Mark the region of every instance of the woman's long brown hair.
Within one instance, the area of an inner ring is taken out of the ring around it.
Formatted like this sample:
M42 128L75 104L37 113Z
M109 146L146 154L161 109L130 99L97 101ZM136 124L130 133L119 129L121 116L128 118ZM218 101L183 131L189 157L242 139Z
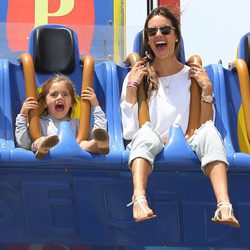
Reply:
M144 27L144 46L143 44L145 54L147 54L151 55L152 60L149 60L145 65L148 71L148 75L146 79L147 91L147 95L148 99L151 95L152 90L158 90L158 78L159 76L152 66L153 61L155 56L154 53L148 43L148 36L146 30L148 28L148 24L151 19L155 16L159 15L163 16L171 21L171 25L175 28L176 36L177 34L177 40L175 46L175 52L176 56L179 53L181 37L180 27L178 15L176 14L168 8L166 7L158 7L151 11L151 12L148 16L145 22Z

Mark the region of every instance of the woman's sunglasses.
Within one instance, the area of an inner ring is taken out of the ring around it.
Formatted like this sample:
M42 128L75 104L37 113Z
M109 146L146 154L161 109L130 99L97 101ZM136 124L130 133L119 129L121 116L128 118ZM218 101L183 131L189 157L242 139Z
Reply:
M166 35L170 34L171 30L174 29L175 31L175 27L171 26L162 26L164 27L160 27L146 28L145 30L148 36L155 36L157 34L158 30L160 30L162 34L162 35Z

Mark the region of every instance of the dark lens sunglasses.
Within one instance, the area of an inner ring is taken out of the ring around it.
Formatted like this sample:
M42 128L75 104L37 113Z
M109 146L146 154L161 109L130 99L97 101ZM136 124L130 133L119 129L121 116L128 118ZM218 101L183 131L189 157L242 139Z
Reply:
M155 36L157 34L158 30L160 30L162 34L162 35L166 35L170 34L171 30L174 29L175 31L175 27L171 26L164 26L162 27L146 28L145 30L148 36Z

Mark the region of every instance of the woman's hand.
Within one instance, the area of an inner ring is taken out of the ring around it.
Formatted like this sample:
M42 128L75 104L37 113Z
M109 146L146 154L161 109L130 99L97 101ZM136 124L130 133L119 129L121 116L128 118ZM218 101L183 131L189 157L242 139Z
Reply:
M34 97L28 97L24 102L20 111L20 115L27 117L28 114L30 110L34 110L38 108L38 102L34 100Z
M93 107L99 106L99 102L98 101L95 93L93 89L94 88L88 87L86 87L88 88L84 90L81 94L81 99L84 100L88 100Z
M201 65L195 63L191 63L193 64L190 64L189 78L194 78L197 82L198 84L201 88L204 95L211 95L213 92L213 87L211 82L208 76L208 75L205 70Z
M147 69L144 65L144 62L142 61L138 61L140 62L135 63L131 70L129 74L127 85L126 98L126 102L131 104L134 105L137 101L137 89L141 83L143 79L143 77L147 75L148 74L148 70Z
M140 61L136 63L132 68L130 72L128 80L132 82L135 82L139 84L139 86L142 81L143 77L147 75L148 73L148 71L144 65L144 62L142 61Z

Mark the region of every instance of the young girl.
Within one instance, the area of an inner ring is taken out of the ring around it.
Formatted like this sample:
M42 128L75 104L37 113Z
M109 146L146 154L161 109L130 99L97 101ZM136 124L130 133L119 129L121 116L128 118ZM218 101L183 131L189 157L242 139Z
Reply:
M71 80L67 77L63 75L57 75L49 79L41 86L41 91L38 102L35 101L33 97L29 97L25 100L19 113L16 118L16 127L15 131L16 141L18 146L26 149L30 149L34 152L37 159L40 159L48 153L50 149L56 145L59 141L57 134L61 121L69 121L73 134L77 136L79 124L79 119L70 119L72 109L76 103L74 86ZM96 154L96 153L107 154L109 151L109 137L107 132L107 121L104 113L99 105L97 98L93 89L89 87L81 93L81 100L88 100L93 108L94 121L93 132L93 139L80 142L80 147L88 152ZM37 109L40 105L44 110L40 118L40 122L42 137L36 140L32 144L29 132L29 125L27 119L28 112L33 109Z

